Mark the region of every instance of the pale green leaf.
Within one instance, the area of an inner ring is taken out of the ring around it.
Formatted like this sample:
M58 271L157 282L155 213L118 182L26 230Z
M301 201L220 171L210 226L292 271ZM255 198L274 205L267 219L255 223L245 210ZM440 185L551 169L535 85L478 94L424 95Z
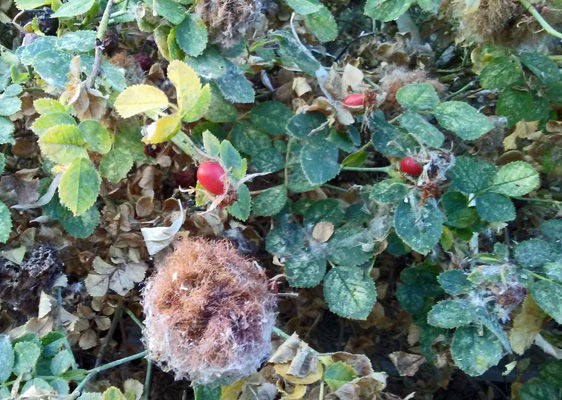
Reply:
M428 203L420 207L416 204L401 202L396 209L394 221L396 233L400 238L414 250L424 255L429 253L435 246L439 242L443 229L442 225L445 219L440 211L434 206Z
M15 143L15 141L13 137L13 134L15 129L14 125L8 118L0 117L0 144L11 143Z
M286 126L293 115L292 111L282 103L274 101L267 101L269 102L264 102L252 108L250 115L251 120L254 125L263 131L273 135L281 135L287 133L287 129Z
M506 165L499 170L495 177L493 191L509 196L523 196L536 189L539 185L539 173L529 164L522 161L515 161Z
M340 171L340 166L338 161L339 149L333 144L320 137L312 137L303 147L300 154L300 160L302 169L310 184L315 185L324 183L336 177Z
M393 203L404 200L408 192L408 188L406 184L402 181L397 179L387 179L373 185L370 195L373 200L378 203L384 204Z
M36 119L31 128L36 135L40 137L46 132L50 129L58 125L76 125L75 119L66 112L58 112L58 111L43 115Z
M334 267L326 275L324 279L324 295L327 303L331 311L342 317L353 319L366 320L376 301L376 289L373 281L370 276L365 276L363 269L356 267Z
M493 184L494 178L496 175L496 168L493 164L486 162L479 162L474 158L467 156L457 157L455 164L449 172L452 180L451 186L448 190L457 190L466 193L474 193L485 190Z
M440 148L444 141L444 134L418 114L406 110L402 115L400 119L400 125L407 130L412 135L416 137L422 143L435 148Z
M456 133L461 139L468 140L475 140L488 132L495 127L488 118L466 103L457 101L449 101L438 104L435 110L435 116L442 127Z
M99 192L100 184L100 179L97 171L89 159L83 158L79 158L74 161L64 173L59 184L59 193L62 203L68 207L75 215L80 215L87 211L92 206L96 200Z
M318 11L305 15L304 20L306 25L314 34L320 42L329 42L335 40L338 35L338 27L335 18L326 6L322 5Z
M18 9L23 10L29 10L37 8L41 6L51 4L51 0L16 0L15 2Z
M91 9L94 4L95 0L70 0L67 2L62 4L55 13L51 15L51 18L68 18L73 17L84 14Z
M14 344L15 360L13 371L15 375L19 375L26 372L30 372L34 369L37 362L39 358L41 351L39 345L33 342L24 341Z
M9 116L17 112L21 109L22 101L17 97L15 97L0 95L0 116Z
M299 14L304 15L310 14L319 11L323 5L317 0L288 0L289 5L295 12Z
M196 57L200 55L206 48L208 39L208 33L207 28L203 20L196 14L188 14L184 20L176 27L176 39L181 49L189 56Z
M237 201L227 207L228 212L234 217L243 221L247 220L250 214L251 208L251 195L249 190L247 186L242 183L237 189L237 193L238 197Z
M181 128L181 119L179 115L173 114L174 115L166 116L161 118L149 125L145 128L146 134L143 139L143 142L149 144L155 144L163 142L171 139L178 133Z
M12 222L10 212L8 208L4 203L0 202L0 243L5 243L9 238L12 227Z
M94 120L85 120L80 123L79 127L82 132L84 138L87 143L92 150L100 154L105 154L111 150L112 143L109 131L104 127L98 121Z
M199 96L195 104L191 108L191 109L182 113L182 121L187 122L192 122L197 121L202 118L209 108L212 100L212 95L209 83L203 87Z
M398 18L408 10L413 0L367 0L364 13L374 20L386 22L392 21Z
M287 202L287 188L283 185L279 185L262 191L260 194L252 199L252 206L253 214L257 216L267 216L274 215L281 211Z
M484 193L476 198L476 209L483 220L491 222L505 222L514 220L516 216L515 208L511 200L507 197L503 195L495 193Z
M102 157L99 165L99 169L102 176L111 182L116 183L120 181L126 177L128 172L131 170L134 160L129 150L122 147L115 147Z
M456 328L470 324L476 317L475 309L468 300L462 299L456 299L452 300L443 300L434 305L430 312L428 314L428 323L434 326L442 328Z
M236 65L229 61L226 61L226 70L224 74L217 79L215 81L225 99L234 103L253 103L255 99L255 92L250 82L246 79L244 75Z
M305 288L317 286L322 280L326 272L326 266L327 262L324 256L315 252L311 251L310 247L305 247L300 251L288 257L285 263L285 273L291 287Z
M4 382L10 377L14 363L15 357L9 335L0 335L0 383Z
M417 84L410 84L399 89L396 94L396 100L404 107L412 111L422 111L433 110L439 103L439 98L433 86L426 83L419 83Z
M51 361L50 369L52 374L55 376L60 375L67 371L70 367L72 363L72 357L68 350L63 350L58 353L55 356Z
M340 361L331 365L325 370L324 375L324 379L332 391L336 391L342 386L358 377L354 368L350 365Z
M473 376L477 376L482 374L490 368L496 365L501 359L503 355L502 346L499 340L489 330L485 328L482 336L480 336L478 327L461 327L455 331L451 347L451 353L456 365L469 375Z
M521 65L515 57L509 56L504 56L495 58L487 64L480 74L480 81L481 87L489 89L502 89L516 84L520 84L523 82L523 78Z

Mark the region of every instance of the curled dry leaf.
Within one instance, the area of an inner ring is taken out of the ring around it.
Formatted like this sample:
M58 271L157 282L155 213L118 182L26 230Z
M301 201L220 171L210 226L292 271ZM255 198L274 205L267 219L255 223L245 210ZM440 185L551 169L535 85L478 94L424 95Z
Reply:
M320 221L322 222L317 223L314 228L312 234L313 238L317 241L321 243L327 242L330 239L334 232L334 225L330 222L324 221Z

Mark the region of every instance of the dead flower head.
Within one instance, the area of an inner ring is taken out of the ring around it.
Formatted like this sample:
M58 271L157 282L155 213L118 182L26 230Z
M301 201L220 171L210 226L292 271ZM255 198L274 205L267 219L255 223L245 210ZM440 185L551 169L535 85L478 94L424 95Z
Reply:
M149 280L143 294L143 306L146 313L144 339L149 351L148 357L166 371L174 371L176 379L187 378L199 384L228 384L255 372L270 352L270 337L276 313L274 296L269 292L265 273L257 263L241 255L229 241L211 241L199 238L185 238L178 242L173 253L164 260L153 277Z

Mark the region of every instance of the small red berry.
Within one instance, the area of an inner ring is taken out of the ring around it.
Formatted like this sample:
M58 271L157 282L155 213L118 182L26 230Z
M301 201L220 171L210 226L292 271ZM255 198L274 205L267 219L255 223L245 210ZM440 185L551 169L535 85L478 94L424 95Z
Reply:
M400 169L404 172L411 175L419 175L421 174L423 170L422 166L413 159L414 158L408 157L406 157L401 160L400 165Z
M356 107L363 106L364 104L364 95L361 93L357 94L351 94L344 98L343 103L345 106Z
M223 168L217 163L211 161L207 161L202 163L199 167L197 171L197 179L205 189L212 193L216 195L220 195L224 194L224 190L225 172Z

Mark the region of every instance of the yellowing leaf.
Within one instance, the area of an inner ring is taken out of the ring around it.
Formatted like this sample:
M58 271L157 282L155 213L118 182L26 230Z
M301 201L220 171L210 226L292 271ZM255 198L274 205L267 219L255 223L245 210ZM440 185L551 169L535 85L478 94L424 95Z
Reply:
M170 139L175 136L181 127L181 121L180 117L176 114L164 117L146 127L145 129L146 135L143 139L144 142L148 144L154 144L163 142Z
M77 126L71 125L59 125L51 128L45 132L39 141L40 148L45 156L56 163L63 164L71 164L76 158L88 156L85 147L85 142L81 131Z
M76 215L81 215L93 205L98 195L100 186L100 179L98 173L90 160L85 158L77 158L64 173L59 184L59 193L61 201L66 206Z
M231 385L227 386L221 386L221 395L220 400L224 400L237 399L245 383L245 380L240 380Z
M323 371L322 363L318 360L317 369L312 372L306 376L301 378L293 375L288 374L291 364L289 363L281 364L277 364L273 367L278 374L291 383L297 385L305 385L312 384L316 382L321 379Z
M120 115L124 118L127 118L144 112L156 110L161 110L167 107L169 103L166 94L158 88L147 85L134 85L123 91L117 98L115 102L115 107Z
M195 71L185 63L178 60L173 60L168 67L168 77L175 87L177 92L178 105L182 115L190 110L197 102L201 93L201 83Z
M544 318L545 320L545 315L534 301L531 295L529 295L524 299L522 310L514 319L513 327L509 333L509 341L515 353L522 355L533 343L536 337L542 329Z
M211 92L210 87L207 83L203 88L195 104L188 110L182 113L182 120L185 122L191 122L199 120L207 111L210 105L211 101Z

